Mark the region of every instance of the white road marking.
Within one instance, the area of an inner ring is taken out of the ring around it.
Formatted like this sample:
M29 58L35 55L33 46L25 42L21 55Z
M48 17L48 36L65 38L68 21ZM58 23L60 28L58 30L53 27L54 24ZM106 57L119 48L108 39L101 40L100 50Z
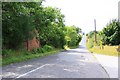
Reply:
M49 65L51 64L46 64L44 65L43 65L39 67L28 72L18 76L18 77L15 78L19 78L31 73L39 69L44 67L45 66Z

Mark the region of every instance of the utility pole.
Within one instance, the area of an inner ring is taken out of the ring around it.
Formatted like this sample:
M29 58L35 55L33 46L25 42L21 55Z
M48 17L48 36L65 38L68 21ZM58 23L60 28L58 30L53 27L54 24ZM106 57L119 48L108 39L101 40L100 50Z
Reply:
M95 38L95 45L97 43L97 39L96 32L96 19L94 19L94 23L95 31L94 30Z

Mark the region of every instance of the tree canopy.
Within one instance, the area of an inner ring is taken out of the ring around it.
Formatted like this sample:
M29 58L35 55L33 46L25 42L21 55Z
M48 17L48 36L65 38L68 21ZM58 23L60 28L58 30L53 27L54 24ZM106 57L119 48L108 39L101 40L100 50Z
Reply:
M109 45L107 44L115 45L119 45L120 43L120 22L117 20L111 20L113 21L108 24L107 25L102 31L101 33L103 37L103 43Z
M97 42L98 46L101 42L103 45L119 45L120 43L120 24L119 20L115 19L113 20L106 25L102 30L98 32L98 30L96 34L97 34L97 40L98 44ZM88 38L93 38L93 42L94 40L94 31L92 31L88 34Z
M36 37L39 42L40 40L40 45L43 46L46 44L53 46L57 48L63 48L63 47L66 43L66 39L67 41L69 40L65 37L71 38L70 39L69 45L72 46L77 45L80 40L81 40L81 36L77 34L82 30L79 28L74 27L76 26L66 27L65 28L64 19L65 16L61 13L60 9L56 8L48 7L43 7L41 3L29 2L23 2L25 3L17 2L3 2L2 5L2 27L3 39L2 37L3 44L3 48L14 49L19 49L22 45L23 47L24 42L25 42L32 39L34 37Z

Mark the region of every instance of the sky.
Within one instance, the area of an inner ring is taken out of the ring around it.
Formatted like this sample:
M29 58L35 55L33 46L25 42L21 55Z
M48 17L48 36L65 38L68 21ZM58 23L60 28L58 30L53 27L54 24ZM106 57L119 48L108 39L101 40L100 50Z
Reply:
M83 32L87 33L94 30L94 19L96 19L96 23L97 31L99 31L103 29L107 24L108 23L113 19L117 19L118 17L118 4L119 0L45 0L47 1L43 2L43 4L46 8L46 6L50 6L55 7L61 9L61 13L65 15L65 22L66 26L70 26L74 25L82 29Z

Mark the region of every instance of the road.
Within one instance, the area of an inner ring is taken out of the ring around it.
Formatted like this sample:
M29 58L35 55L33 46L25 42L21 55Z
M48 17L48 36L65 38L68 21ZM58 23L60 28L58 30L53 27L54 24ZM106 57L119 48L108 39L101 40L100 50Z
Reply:
M3 67L2 70L3 78L110 78L105 70L94 57L86 48L85 43L86 45L86 40L84 36L81 42L81 45L77 48L76 49L72 49L57 53L58 54L51 55L46 57L33 59L26 61L18 63L16 63Z

